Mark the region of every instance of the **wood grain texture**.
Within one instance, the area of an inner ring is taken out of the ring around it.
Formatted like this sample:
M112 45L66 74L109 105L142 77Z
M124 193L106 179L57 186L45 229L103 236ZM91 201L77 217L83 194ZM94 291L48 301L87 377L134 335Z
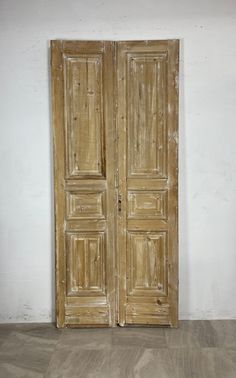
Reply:
M178 55L179 45L177 40L163 41L134 41L124 42L84 41L52 41L52 96L53 112L56 242L57 322L58 327L109 326L133 324L177 326L178 314Z
M167 271L166 267L167 257L167 250L166 246L167 242L166 231L162 232L157 232L153 233L147 232L128 232L127 259L127 263L128 267L127 272L128 294L136 296L155 296L158 290L159 296L165 296L167 292Z
M99 192L96 191L92 192L88 190L86 191L67 191L67 204L66 209L67 207L66 213L68 219L90 219L94 218L105 219L106 214L105 197L105 191Z
M94 295L105 295L105 263L104 259L105 255L105 234L96 232L82 233L80 232L75 234L67 233L66 247L67 253L67 276L67 296Z
M166 75L166 54L144 52L140 53L126 52L127 72L127 79L126 83L127 89L127 108L128 144L128 158L127 160L129 177L166 177L166 134L165 130L166 126L165 119Z
M150 219L166 219L167 213L167 190L157 191L146 191L140 190L138 191L128 191L128 218Z
M56 311L57 327L64 327L65 321L65 292L66 270L64 247L64 235L65 205L64 183L65 171L65 154L64 131L64 88L62 60L62 41L51 41L51 63L52 97L53 131L54 159L54 196L55 218L55 245L56 287Z
M117 42L117 66L118 108L117 125L119 137L118 143L119 173L119 197L121 202L118 220L118 243L119 265L119 324L143 324L176 326L178 317L178 248L177 231L178 215L177 211L178 197L177 189L178 175L178 148L177 143L178 119L178 41L145 41ZM132 297L132 304L129 303Z
M104 144L103 115L103 110L102 65L102 54L89 56L87 53L75 56L71 55L64 55L64 72L65 84L64 88L65 92L65 110L66 146L67 147L66 158L67 177L76 176L104 176L105 167L104 166L104 156L105 148Z
M56 230L57 318L57 327L70 326L115 326L115 277L113 273L115 266L114 230L115 220L114 195L115 134L113 108L113 70L114 50L112 42L52 41L52 79L54 146L55 180Z

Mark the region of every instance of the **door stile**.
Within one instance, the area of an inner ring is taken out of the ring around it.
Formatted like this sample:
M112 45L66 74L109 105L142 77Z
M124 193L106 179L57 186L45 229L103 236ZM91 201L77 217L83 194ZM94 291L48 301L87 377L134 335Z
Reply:
M55 270L56 292L56 320L58 328L64 327L65 313L65 283L66 277L64 248L64 231L65 209L64 186L65 167L64 160L55 158L60 155L64 157L65 153L64 135L63 132L58 133L55 127L53 128L53 139L54 161L54 204L55 226ZM51 77L52 99L52 119L53 125L56 125L57 129L63 130L64 126L64 86L62 60L62 41L51 41Z
M113 42L104 42L105 49L104 54L109 56L104 65L104 76L105 84L108 89L104 100L107 104L105 117L107 121L106 134L106 154L107 176L107 252L107 277L108 301L110 308L110 312L109 326L116 327L116 304L117 300L116 295L116 252L116 196L115 177L114 173L116 169L116 139L115 116L115 103L114 99L115 81L114 69L115 63L115 51Z
M178 306L179 300L178 296L179 280L178 275L179 269L178 246L178 139L179 97L179 40L169 40L168 43L169 61L168 70L168 81L169 85L168 92L169 96L167 101L170 105L168 113L168 127L169 131L168 140L168 170L170 174L169 177L169 199L168 203L169 209L169 221L170 227L169 248L168 248L170 256L168 269L169 271L168 280L170 304L170 325L175 328L178 327Z
M118 146L119 137L118 130L118 96L117 73L117 42L113 41L113 48L113 80L114 86L113 84L114 92L113 100L114 132L115 133L114 140L114 151L115 155L114 172L114 214L115 218L114 227L114 233L115 245L114 247L115 255L114 259L115 263L114 271L115 281L115 323L117 327L119 320L119 260L118 237L118 213L119 191L119 180L118 153L119 155Z
M125 90L126 80L125 73L126 71L124 55L124 51L122 51L122 45L117 41L117 101L118 104L117 115L118 143L117 142L118 156L119 188L118 189L118 206L117 229L117 252L119 264L118 263L119 275L119 313L118 322L120 326L125 326L126 287L126 229L127 231L126 217L126 146L127 135L126 131L127 125L125 101Z

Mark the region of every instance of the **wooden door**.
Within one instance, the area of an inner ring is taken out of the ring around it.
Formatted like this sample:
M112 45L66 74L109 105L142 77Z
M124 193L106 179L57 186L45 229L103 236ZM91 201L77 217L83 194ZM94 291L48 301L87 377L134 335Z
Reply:
M176 326L178 317L178 276L177 212L178 204L177 196L178 164L178 49L178 40L172 41L154 41L118 42L117 51L117 61L118 109L117 122L118 126L119 190L118 237L119 283L119 322L121 326L128 324L165 325Z
M52 87L53 109L56 246L57 326L110 326L132 324L176 326L178 297L177 194L178 70L178 41L109 42L89 41L52 41Z
M56 239L57 326L114 326L116 321L115 306L115 239L115 220L116 204L114 179L115 165L115 137L113 107L114 47L113 42L102 42L52 41L52 89L53 111L54 147L54 164Z

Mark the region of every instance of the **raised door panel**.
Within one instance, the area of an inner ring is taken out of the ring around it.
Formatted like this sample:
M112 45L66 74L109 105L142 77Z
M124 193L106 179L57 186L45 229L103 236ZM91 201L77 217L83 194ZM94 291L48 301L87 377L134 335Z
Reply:
M70 233L67 233L66 247L67 253L67 296L89 296L100 295L104 296L106 291L105 284L105 242L104 233L83 233L79 232L74 234Z
M118 112L118 119L119 195L118 236L119 270L120 283L119 288L119 325L132 324L144 324L176 326L178 317L178 275L177 212L177 170L178 166L177 155L178 109L178 41L160 41L118 42L117 54Z
M165 120L166 106L166 83L167 57L167 53L131 53L127 53L126 57L127 61L127 116L128 138L128 177L157 177L159 178L166 177L166 125Z
M115 196L114 177L115 148L114 143L115 137L113 107L113 75L114 47L112 42L94 42L52 41L52 78L53 108L55 181L56 241L57 306L57 327L70 326L111 326L115 324L115 298L114 253Z
M67 195L66 212L68 219L90 219L94 218L105 219L106 215L106 206L105 204L106 200L105 195L105 191L97 192L96 191L92 192L80 190L81 191L67 191Z
M168 194L166 190L160 190L158 191L154 190L150 191L140 190L133 191L129 190L128 195L128 218L151 219L161 219L165 220L167 217L167 208Z
M79 176L104 176L105 171L104 160L104 139L103 116L103 102L102 71L103 67L102 54L79 54L75 56L67 54L63 57L65 84L65 117L66 139L66 158L67 178Z
M128 232L127 255L127 291L129 295L136 296L146 296L153 295L158 296L160 295L165 296L167 292L167 265L166 267L168 253L167 252L167 248L166 231L162 232L157 232L153 233L145 232L142 233Z

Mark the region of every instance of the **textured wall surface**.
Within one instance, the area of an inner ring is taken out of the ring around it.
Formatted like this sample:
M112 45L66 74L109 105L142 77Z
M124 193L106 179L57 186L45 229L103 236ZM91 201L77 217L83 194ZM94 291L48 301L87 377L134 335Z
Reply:
M52 168L52 140L50 128L49 39L107 39L112 40L181 38L180 102L180 317L186 319L236 318L236 312L236 160L235 156L236 146L236 4L234 0L197 1L122 0L118 1L98 0L77 1L47 0L1 0L0 5L0 128L1 179L0 192L0 322L51 321L54 317L54 277Z

